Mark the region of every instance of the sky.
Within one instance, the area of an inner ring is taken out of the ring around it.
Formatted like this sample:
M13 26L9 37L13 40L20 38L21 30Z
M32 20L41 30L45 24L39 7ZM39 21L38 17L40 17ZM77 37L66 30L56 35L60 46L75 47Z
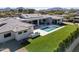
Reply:
M72 7L77 8L79 7L79 1L77 0L0 0L0 6L1 8L10 7L25 7L30 8L41 9L45 9L55 7L59 7L68 8Z

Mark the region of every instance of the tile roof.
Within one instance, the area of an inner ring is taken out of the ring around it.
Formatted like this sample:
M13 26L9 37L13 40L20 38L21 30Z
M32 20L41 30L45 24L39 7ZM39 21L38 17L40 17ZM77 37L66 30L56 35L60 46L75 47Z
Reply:
M14 18L4 18L4 19L0 19L0 25L2 25L2 26L0 26L0 33L2 33L2 32L6 32L6 31L14 31L15 32L23 30L28 29L30 26L34 26L32 24L24 23L17 19ZM3 25L2 24L3 24Z

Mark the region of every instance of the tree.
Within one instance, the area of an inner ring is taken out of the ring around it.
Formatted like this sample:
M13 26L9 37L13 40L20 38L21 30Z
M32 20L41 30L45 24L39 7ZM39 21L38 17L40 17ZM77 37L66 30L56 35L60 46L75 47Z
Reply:
M23 11L23 9L18 9L18 12L22 13Z
M48 11L44 10L39 10L38 12L42 14L48 14Z
M15 8L17 9L19 13L22 13L25 8L21 7L17 7L19 8Z
M28 13L31 14L29 13L34 13L35 11L35 9L28 9Z

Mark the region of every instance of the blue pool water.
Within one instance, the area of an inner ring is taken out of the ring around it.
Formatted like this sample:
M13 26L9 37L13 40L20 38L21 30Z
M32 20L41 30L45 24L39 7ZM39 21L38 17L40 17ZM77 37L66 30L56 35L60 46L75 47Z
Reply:
M47 32L51 31L61 26L59 25L49 25L51 26L46 26L43 28L41 29Z

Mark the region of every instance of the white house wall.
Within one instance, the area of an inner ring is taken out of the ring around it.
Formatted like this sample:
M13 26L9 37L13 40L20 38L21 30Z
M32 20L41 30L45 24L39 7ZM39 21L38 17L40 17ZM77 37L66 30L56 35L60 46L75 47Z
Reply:
M1 33L0 36L0 43L5 42L9 40L15 39L14 38L14 33L10 31L10 32ZM4 38L4 34L8 34L6 33L11 33L11 36L9 37Z
M14 32L10 31L2 33L0 33L0 43L7 42L5 41L16 39L18 41L25 38L29 38L28 37L33 31L33 26L29 28L25 34L23 30L22 33L23 34L18 34L18 32ZM6 33L11 33L11 36L9 37L4 38L4 34L8 34Z
M29 37L29 36L33 31L33 27L30 28L30 30L29 28L25 34L23 30L22 32L21 30L22 34L18 34L18 32L15 33L15 39L18 41Z

